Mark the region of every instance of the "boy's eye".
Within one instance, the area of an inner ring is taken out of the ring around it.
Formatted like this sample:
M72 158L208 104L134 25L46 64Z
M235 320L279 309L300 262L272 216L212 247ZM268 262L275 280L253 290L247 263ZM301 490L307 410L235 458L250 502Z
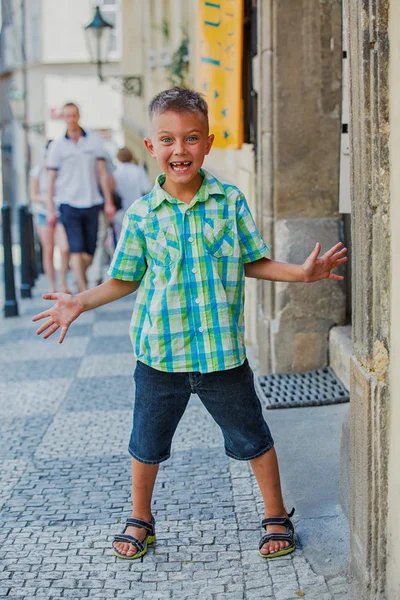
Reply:
M195 136L190 136L187 138L189 142L192 141L197 141L198 138Z
M169 143L173 140L172 139L168 137L165 137L160 140L164 143Z

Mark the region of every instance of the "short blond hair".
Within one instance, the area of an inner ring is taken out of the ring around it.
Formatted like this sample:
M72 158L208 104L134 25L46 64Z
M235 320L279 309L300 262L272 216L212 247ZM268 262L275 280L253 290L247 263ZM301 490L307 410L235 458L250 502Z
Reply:
M208 118L208 105L203 95L197 91L181 86L174 86L174 87L163 91L157 94L151 101L148 108L148 113L151 122L155 115L163 114L164 112L171 111L178 113L196 113L201 114L204 118L208 127L209 123Z

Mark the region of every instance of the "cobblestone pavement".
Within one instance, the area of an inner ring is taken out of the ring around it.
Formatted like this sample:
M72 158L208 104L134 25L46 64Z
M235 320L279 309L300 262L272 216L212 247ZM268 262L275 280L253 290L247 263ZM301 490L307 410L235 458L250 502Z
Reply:
M132 417L134 361L127 329L131 315L132 297L83 315L72 328L62 346L55 341L38 339L30 316L43 309L44 301L35 298L20 302L23 317L0 321L0 409L1 413L0 498L1 525L0 542L0 598L123 598L229 600L247 599L296 600L356 600L345 578L337 577L327 580L313 571L303 555L300 540L298 550L290 556L268 562L258 556L257 547L261 534L262 502L248 463L231 460L224 454L221 433L197 398L193 397L176 435L171 459L161 466L154 496L157 542L143 559L131 562L115 559L111 549L112 535L122 530L124 520L130 513L130 459L127 449Z

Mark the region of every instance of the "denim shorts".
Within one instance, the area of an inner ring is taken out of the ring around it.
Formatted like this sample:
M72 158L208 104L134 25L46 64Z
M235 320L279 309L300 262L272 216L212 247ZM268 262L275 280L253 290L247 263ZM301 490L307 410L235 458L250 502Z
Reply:
M165 372L154 369L137 360L134 376L136 387L133 414L133 425L128 450L131 456L140 462L147 464L159 464L170 457L172 439L192 393L197 394L207 410L220 427L223 435L226 455L237 460L250 460L261 456L273 447L274 443L268 426L263 417L261 405L254 388L254 376L247 359L242 365L232 369L210 373L190 372Z
M48 226L47 217L45 214L41 213L37 213L36 216L36 223L37 227L46 226ZM58 220L57 225L59 222Z
M67 235L69 247L71 253L85 253L91 256L95 255L97 240L99 213L103 206L98 205L87 208L77 208L62 203L60 207L61 220Z

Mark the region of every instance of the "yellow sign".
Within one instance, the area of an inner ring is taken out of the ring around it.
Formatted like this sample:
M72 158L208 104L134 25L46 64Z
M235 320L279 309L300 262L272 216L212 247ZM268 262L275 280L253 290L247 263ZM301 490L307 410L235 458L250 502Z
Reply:
M242 65L243 41L243 0L229 0L211 1L199 0L199 22L198 71L198 88L204 95L209 105L210 132L215 134L214 146L221 148L240 148L243 141Z

